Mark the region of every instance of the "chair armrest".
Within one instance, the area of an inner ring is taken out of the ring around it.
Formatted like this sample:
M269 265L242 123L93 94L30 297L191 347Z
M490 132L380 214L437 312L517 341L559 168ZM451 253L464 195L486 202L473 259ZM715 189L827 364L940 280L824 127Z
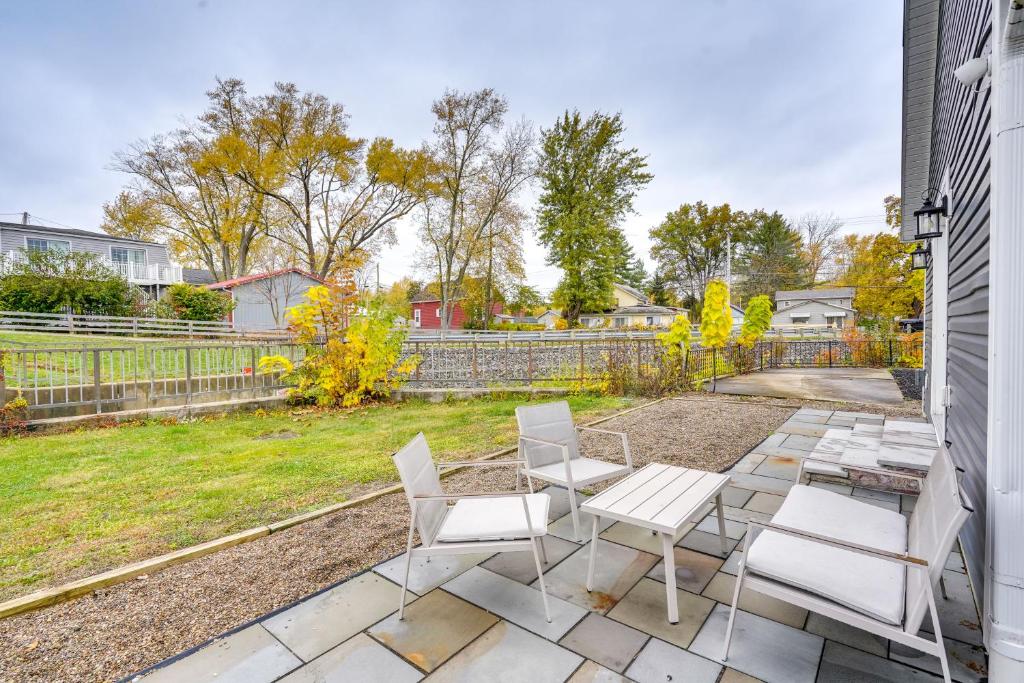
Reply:
M618 436L621 438L626 465L632 472L633 466L628 436L625 432L620 432L589 427L581 426L576 426L577 431L587 431Z
M568 445L523 435L519 435L519 443L520 453L522 453L523 442L530 442L551 447L559 448L561 451L566 472L566 481L569 489L571 490L573 486L573 481L570 464L569 450ZM526 471L532 468L531 464L527 463Z
M752 533L754 528L759 528L838 548L847 550L912 567L927 568L929 563L925 560L905 554L900 554L880 549L862 545L793 528L771 522L762 522L754 520L748 520L748 534Z
M439 471L443 469L448 469L456 467L479 467L494 466L517 465L526 465L526 460L520 459L515 460L490 460L482 461L478 460L474 461L454 461L438 463L437 468Z
M920 474L915 474L896 470L844 463L838 460L826 460L819 458L806 457L802 459L797 475L797 483L801 482L804 471L804 465L809 462L824 464L845 469L897 477L919 481L923 481L925 477L926 473Z

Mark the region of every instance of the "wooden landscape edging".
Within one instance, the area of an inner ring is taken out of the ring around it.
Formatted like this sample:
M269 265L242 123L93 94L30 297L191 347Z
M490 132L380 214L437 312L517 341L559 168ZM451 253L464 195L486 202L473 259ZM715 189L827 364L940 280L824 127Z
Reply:
M0 603L0 619L67 601L99 589L109 587L136 577L189 561L284 530L344 509L355 507L403 490L402 484L395 484L363 495L350 500L303 513L277 522L257 527L120 567L51 588L41 590ZM580 426L592 426L658 403L668 398L664 397L588 422ZM470 462L479 462L516 452L518 447L512 446L487 454ZM446 477L469 468L462 466L444 470L440 476Z

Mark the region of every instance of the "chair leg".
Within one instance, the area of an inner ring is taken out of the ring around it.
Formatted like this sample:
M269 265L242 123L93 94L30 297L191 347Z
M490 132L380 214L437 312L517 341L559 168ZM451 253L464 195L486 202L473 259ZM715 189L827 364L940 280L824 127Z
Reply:
M576 499L576 492L574 488L569 488L568 492L570 507L570 511L573 524L574 534L574 541L579 542L581 541L580 523L580 517Z
M594 514L592 524L592 535L586 582L586 587L588 592L592 591L596 560L597 549L599 528L599 517Z
M926 586L926 593L932 620L932 625L938 651L938 655L943 674L944 683L951 683L951 675L940 624L934 594L930 580L926 573L924 579Z
M532 537L531 542L535 563L538 574L538 581L542 595L543 604L544 608L546 621L551 624L551 619L543 572L537 547L537 537Z
M544 565L547 565L549 562L546 553L546 548L544 542L544 536L539 537L539 542L542 560Z
M533 494L534 490L532 482L532 478L530 477L528 473L526 473L525 476L528 488L529 493Z
M939 585L941 593L943 599L948 600L948 596L946 588L944 581L944 577L940 576L939 581Z
M740 562L729 619L727 625L722 654L722 662L727 661L735 619L736 612L738 608L738 602L745 574L745 559Z
M412 556L413 526L411 523L408 539L407 548L407 556L400 597L399 620L404 620L404 610L406 599L407 587L410 573Z

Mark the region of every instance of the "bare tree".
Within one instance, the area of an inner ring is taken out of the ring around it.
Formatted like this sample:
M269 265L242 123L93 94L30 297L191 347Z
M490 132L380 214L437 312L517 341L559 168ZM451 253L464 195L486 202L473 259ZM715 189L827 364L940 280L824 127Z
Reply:
M832 213L808 213L798 220L798 229L804 242L803 255L807 265L807 275L812 284L818 281L820 274L834 265L835 259L839 245L839 232L844 224Z
M524 120L508 127L503 124L508 107L506 100L487 88L476 92L464 93L449 90L431 106L436 119L434 129L435 139L430 151L436 168L435 191L424 205L420 219L420 233L424 243L425 259L436 275L440 292L442 329L450 328L455 301L460 296L466 275L472 264L479 261L492 240L488 239L502 211L534 173L534 137L532 126Z

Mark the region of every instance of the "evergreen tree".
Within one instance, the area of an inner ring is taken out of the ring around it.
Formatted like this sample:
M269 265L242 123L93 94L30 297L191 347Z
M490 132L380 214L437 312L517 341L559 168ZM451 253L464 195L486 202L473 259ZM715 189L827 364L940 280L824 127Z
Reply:
M764 294L774 298L776 290L798 289L807 285L805 264L801 256L802 241L799 232L791 227L779 212L754 211L751 215L751 229L744 240L742 251L736 263L736 296L734 303L740 304L757 295Z

